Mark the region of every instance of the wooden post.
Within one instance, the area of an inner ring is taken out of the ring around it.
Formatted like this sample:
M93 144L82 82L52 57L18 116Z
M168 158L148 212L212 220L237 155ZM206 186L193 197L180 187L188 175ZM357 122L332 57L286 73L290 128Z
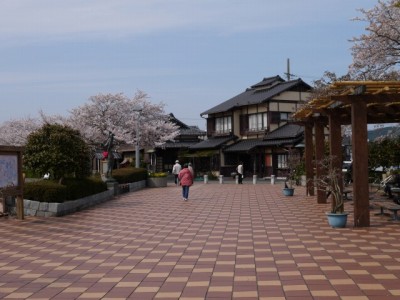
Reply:
M305 158L306 180L306 192L308 196L314 196L314 179L313 152L313 128L312 124L307 123L305 126Z
M324 153L325 143L325 138L323 122L319 120L316 120L314 124L315 128L315 157L317 162L322 161L325 155ZM326 194L326 192L317 188L317 203L327 203ZM319 177L324 176L325 172L322 166L318 163L316 165L316 176Z
M18 219L23 220L24 218L24 205L23 196L21 195L17 195L16 200L16 214Z
M354 212L354 227L369 227L370 223L368 177L368 151L367 128L367 109L366 102L358 99L352 102L351 107L352 131L352 146L353 168L352 167L353 175L353 190Z

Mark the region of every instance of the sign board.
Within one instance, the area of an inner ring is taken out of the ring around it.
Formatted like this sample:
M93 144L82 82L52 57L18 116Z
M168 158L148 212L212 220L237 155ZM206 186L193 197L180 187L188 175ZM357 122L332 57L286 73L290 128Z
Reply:
M0 202L0 212L4 213L5 205L5 197L10 196L17 196L17 216L19 219L23 219L23 187L22 164L22 155L23 147L0 146L0 198L2 198Z

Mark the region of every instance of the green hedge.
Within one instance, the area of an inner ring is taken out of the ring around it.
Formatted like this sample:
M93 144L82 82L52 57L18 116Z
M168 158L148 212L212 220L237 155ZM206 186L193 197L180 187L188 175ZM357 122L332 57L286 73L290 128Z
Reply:
M114 170L113 170L112 174L112 178L113 178L120 184L124 184L129 183L136 182L147 179L147 170L143 168L136 168L128 167L126 168L122 168Z
M66 201L67 191L67 187L56 182L49 180L39 180L39 181L24 183L24 198L36 201L43 202L56 202L61 203Z
M57 181L49 180L41 180L24 184L24 198L41 202L55 202L60 203L71 200L74 200L102 192L107 190L107 185L98 178L86 178L82 179L68 178L63 181L63 184L59 184Z

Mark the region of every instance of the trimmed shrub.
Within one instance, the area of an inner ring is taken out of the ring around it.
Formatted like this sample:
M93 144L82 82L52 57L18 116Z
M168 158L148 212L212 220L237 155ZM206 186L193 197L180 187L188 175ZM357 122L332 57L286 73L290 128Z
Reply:
M99 178L89 177L87 178L78 179L72 178L68 178L64 180L62 184L67 187L67 200L74 200L92 195L100 193L107 190L107 184Z
M61 203L67 201L67 186L62 185L55 181L45 180L39 180L39 181L24 183L24 198L36 201L43 202L56 202Z
M48 180L41 180L33 182L25 183L24 188L24 198L41 202L54 202L61 203L67 201L79 199L91 195L100 193L107 190L107 185L99 179L90 177L91 178L84 178L80 179L72 178L68 178L63 181L63 184L59 184L58 181Z
M112 178L113 178L120 184L122 184L136 182L147 179L147 170L143 168L134 168L129 167L125 168L122 168L114 170L113 170L112 174Z

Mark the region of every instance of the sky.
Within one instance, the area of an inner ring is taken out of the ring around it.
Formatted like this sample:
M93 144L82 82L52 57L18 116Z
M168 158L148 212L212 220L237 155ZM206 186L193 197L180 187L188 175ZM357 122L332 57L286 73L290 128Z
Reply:
M378 0L191 0L74 0L65 1L44 0L0 0L0 122L28 117L39 117L39 110L49 115L60 115L67 116L70 110L88 103L90 97L100 94L122 93L131 98L139 90L147 93L152 104L165 103L165 113L172 113L186 125L196 125L205 130L206 121L199 114L233 97L264 78L279 75L284 79L289 58L292 79L300 78L311 85L313 81L322 77L325 71L335 72L338 76L346 74L352 60L350 39L365 33L366 23L351 20L361 14L357 9L374 7Z

